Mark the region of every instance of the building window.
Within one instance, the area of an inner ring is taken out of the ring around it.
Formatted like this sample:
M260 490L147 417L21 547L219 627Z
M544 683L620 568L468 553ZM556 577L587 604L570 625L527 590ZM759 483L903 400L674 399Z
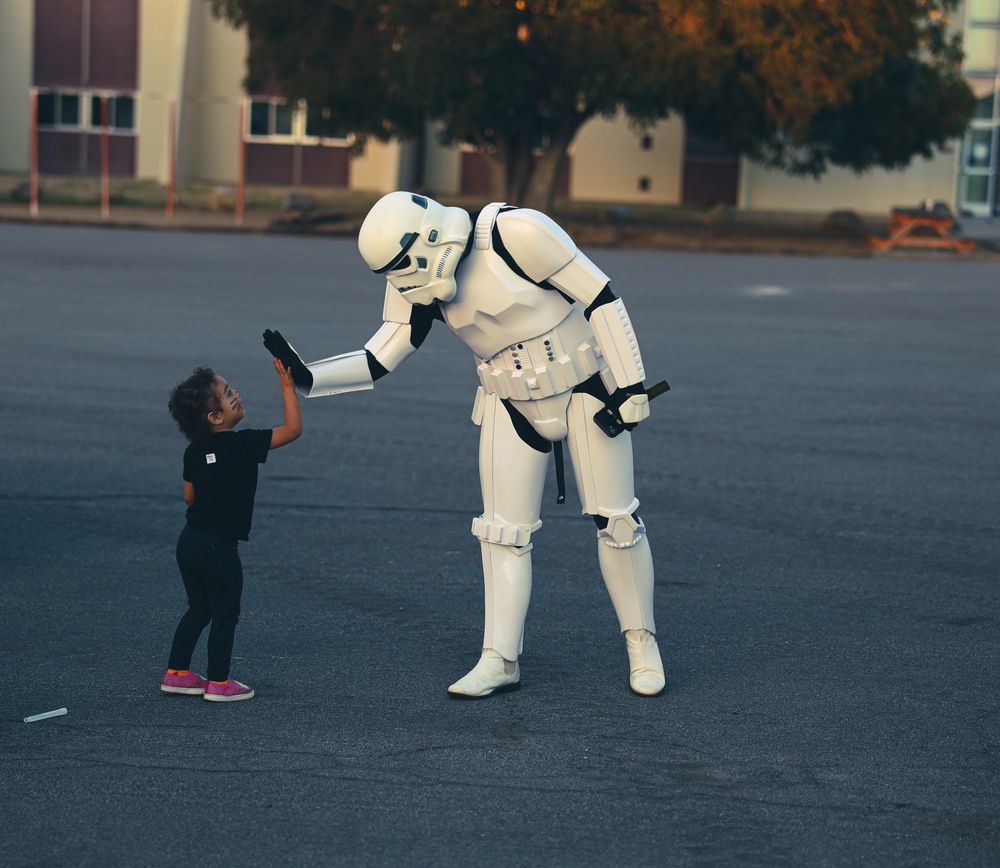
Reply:
M985 95L977 99L974 115L974 120L981 121L991 121L994 114L994 95L992 91L993 82L989 81L982 85L977 81L974 80L969 82L977 96L980 91L986 91Z
M77 130L84 128L100 129L102 124L101 103L103 94L90 91L73 92L49 90L41 90L37 92L38 128ZM108 128L117 132L131 132L135 130L135 100L132 95L108 94Z
M290 104L282 98L253 98L250 105L248 137L256 139L269 139L287 143L301 143L314 144L332 140L340 143L349 142L351 136L343 125L334 117L330 109L314 109L301 102L297 105Z
M251 137L288 139L293 137L293 122L295 113L293 107L284 101L277 99L255 99L251 101L249 134Z
M78 129L81 125L81 101L79 93L71 93L56 91L38 91L37 98L38 126L48 128L69 128Z
M968 139L967 164L970 168L989 168L991 164L992 140L992 130L980 128L980 129L973 128L969 133Z
M132 132L135 128L135 101L133 96L107 94L108 122L109 130ZM91 129L100 129L102 125L102 95L93 94L90 101L91 108L90 125Z

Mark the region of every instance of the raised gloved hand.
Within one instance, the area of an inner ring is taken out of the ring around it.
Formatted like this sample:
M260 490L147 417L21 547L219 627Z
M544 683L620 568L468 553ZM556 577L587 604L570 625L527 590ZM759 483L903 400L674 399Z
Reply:
M287 368L291 371L292 377L296 385L306 390L310 389L313 384L313 376L299 355L277 330L268 330L263 331L263 341L265 348Z

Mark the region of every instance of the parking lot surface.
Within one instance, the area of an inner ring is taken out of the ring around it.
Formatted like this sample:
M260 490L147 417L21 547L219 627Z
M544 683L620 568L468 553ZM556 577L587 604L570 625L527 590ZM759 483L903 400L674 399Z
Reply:
M570 484L566 505L556 506L554 474L545 494L519 692L476 702L452 702L444 690L478 660L482 631L482 574L470 519L479 513L477 430L469 418L477 379L471 354L439 323L416 356L368 392L304 401L305 435L262 467L252 536L240 547L247 579L232 675L257 689L251 702L216 704L158 691L173 628L185 602L172 551L183 522L180 437L166 411L167 392L197 365L210 365L242 392L249 427L280 425L280 393L260 332L276 327L310 360L360 348L381 323L382 289L351 240L0 224L0 321L4 322L0 501L3 688L0 692L0 863L11 866L94 865L994 865L1000 851L997 528L999 500L1000 265L982 262L782 257L606 250L591 252L629 306L650 378L672 383L634 437L640 507L654 552L658 632L669 683L663 697L642 700L627 691L627 655L598 572L595 533ZM67 714L26 724L23 718L62 707Z

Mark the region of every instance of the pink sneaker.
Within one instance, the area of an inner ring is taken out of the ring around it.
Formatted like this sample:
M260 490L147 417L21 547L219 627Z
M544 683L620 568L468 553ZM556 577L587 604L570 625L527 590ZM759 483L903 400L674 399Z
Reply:
M190 670L187 675L178 675L166 672L161 682L161 690L168 693L201 695L205 693L207 680Z
M253 689L243 683L230 679L221 685L210 681L206 683L204 694L204 700L221 702L251 699L255 695Z

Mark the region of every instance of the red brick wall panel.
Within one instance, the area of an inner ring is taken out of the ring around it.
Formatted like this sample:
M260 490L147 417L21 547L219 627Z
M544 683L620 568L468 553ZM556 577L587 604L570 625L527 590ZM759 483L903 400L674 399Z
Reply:
M249 142L246 147L246 182L251 183L277 185L294 185L294 146L290 145Z
M109 173L110 177L135 177L135 162L136 140L134 136L109 135L108 140ZM101 168L101 134L88 134L85 143L87 162L86 175L100 176Z
M83 47L83 0L35 0L34 55L34 85L41 87L79 87L85 84L82 67Z
M38 160L40 173L58 175L77 175L83 173L83 136L78 133L59 132L40 130L38 134Z
M308 186L322 186L340 188L346 188L349 182L350 157L347 147L304 145L301 149L301 184Z
M116 90L134 90L137 86L138 52L138 0L91 0L90 31L90 87Z

